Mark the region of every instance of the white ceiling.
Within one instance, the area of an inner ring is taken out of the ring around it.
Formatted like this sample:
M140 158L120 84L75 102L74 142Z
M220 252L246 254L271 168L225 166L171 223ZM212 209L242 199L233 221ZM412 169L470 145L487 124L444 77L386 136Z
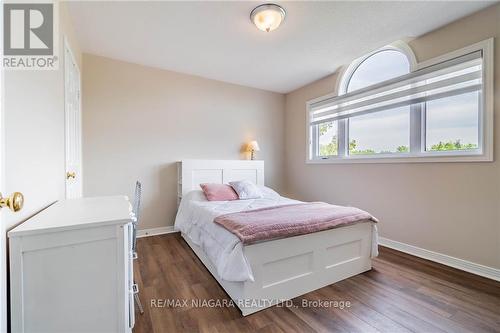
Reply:
M291 91L332 73L339 67L369 51L378 48L396 40L421 35L492 4L485 1L445 2L374 2L277 2L287 10L286 22L277 30L268 34L259 30L249 21L249 13L260 2L160 2L156 1L130 2L98 2L69 2L69 8L81 46L84 52L237 84L283 93Z

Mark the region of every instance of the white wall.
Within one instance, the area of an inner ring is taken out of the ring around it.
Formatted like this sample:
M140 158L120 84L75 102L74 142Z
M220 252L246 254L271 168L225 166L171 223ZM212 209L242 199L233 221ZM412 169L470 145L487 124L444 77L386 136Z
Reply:
M298 199L307 200L321 200L333 203L357 206L370 212L380 219L379 230L382 237L496 268L500 268L500 164L498 160L500 148L497 129L495 137L495 163L441 163L306 165L305 126L306 101L333 92L337 78L335 74L286 95L286 137L285 144L287 192ZM500 5L496 5L416 39L409 43L420 62L495 36L495 127L500 129L500 39Z
M109 195L123 193L132 196L136 178L143 183L143 206L140 229L173 225L177 206L177 173L175 161L191 158L204 159L235 159L246 158L241 152L242 145L251 140L258 140L261 150L256 157L265 160L266 184L279 190L283 189L284 177L283 170L284 150L284 95L264 91L119 61L92 55L84 54L83 61L83 167L85 196Z

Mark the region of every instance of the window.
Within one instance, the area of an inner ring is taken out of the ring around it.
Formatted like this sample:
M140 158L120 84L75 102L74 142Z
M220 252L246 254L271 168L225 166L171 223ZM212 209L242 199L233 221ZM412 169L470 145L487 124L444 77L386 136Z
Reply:
M309 117L308 128L308 160L315 162L359 162L380 160L384 162L419 161L492 161L492 110L492 39L441 57L417 65L409 49L389 46L355 61L346 71L341 81L338 94L321 97L307 103Z
M349 155L367 155L406 152L409 146L409 129L410 107L407 106L395 109L388 110L356 117L347 120L348 131L349 135ZM350 76L345 91L347 93L381 82L410 73L410 64L407 56L401 51L394 49L384 49L375 53L364 60L358 65Z
M332 121L330 122L325 122L317 125L318 129L319 153L318 151L319 156L323 157L334 156L338 155L338 144L337 140L338 132L338 121Z
M426 151L472 150L479 148L479 110L480 96L478 92L471 92L462 95L445 98L440 100L430 101L426 103L425 113L426 117Z

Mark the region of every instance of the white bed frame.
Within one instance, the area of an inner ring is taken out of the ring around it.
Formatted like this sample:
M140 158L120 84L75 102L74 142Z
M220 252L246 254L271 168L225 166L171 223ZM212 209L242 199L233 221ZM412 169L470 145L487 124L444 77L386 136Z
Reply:
M372 223L362 223L305 235L270 241L244 246L244 254L248 260L255 278L255 282L232 282L223 280L219 277L215 268L201 248L190 241L189 237L182 236L195 253L240 309L244 316L293 298L371 269ZM226 183L230 181L245 179L264 186L264 161L226 160L184 160L178 163L179 187L179 199L188 192L199 188L199 183Z

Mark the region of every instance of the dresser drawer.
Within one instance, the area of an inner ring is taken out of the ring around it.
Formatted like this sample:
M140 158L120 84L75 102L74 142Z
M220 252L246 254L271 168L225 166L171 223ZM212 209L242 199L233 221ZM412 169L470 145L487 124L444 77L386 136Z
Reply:
M11 311L11 332L130 332L133 324L133 267L130 248L130 227L131 223L128 200L124 197L77 199L55 204L42 213L42 217L36 216L9 232ZM93 209L86 216L84 208ZM61 218L54 223L54 218Z

